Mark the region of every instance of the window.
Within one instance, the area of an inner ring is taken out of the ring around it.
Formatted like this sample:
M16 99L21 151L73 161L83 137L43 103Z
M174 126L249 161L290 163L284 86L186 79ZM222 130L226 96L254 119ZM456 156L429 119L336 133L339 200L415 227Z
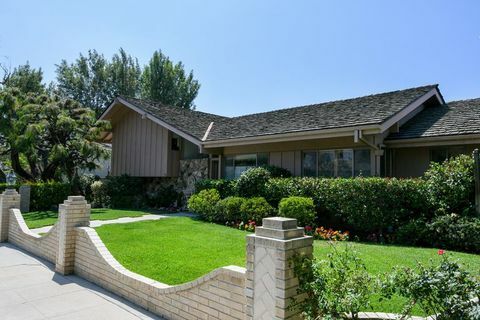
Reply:
M179 143L179 139L175 138L172 138L171 141L171 150L177 151L180 150Z
M465 147L461 146L454 146L454 147L432 148L430 151L430 161L435 162L442 162L450 158L466 153L466 151Z
M254 167L268 164L268 153L260 153L256 154L244 154L240 155L226 156L224 162L224 178L229 179L238 178L241 174L243 172L250 168Z
M317 163L317 153L315 152L304 152L303 157L303 176L309 177L313 177L317 175L317 169L316 171Z
M336 177L349 177L361 175L364 176L371 176L371 168L370 149L340 149L338 150L332 150L310 151L303 153L303 176Z

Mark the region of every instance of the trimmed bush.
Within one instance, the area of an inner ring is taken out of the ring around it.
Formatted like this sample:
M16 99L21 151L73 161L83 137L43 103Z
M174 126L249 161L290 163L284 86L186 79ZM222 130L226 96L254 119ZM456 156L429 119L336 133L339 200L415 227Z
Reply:
M145 194L147 205L150 207L158 208L163 207L169 207L175 204L175 202L179 202L180 198L180 194L176 191L172 185L167 186L163 186L159 188L156 191Z
M428 235L426 235L426 241L428 241L431 246L455 250L470 251L468 252L479 253L480 251L480 218L472 217L464 217L454 214L449 214L434 219L428 226Z
M262 165L261 167L266 169L266 170L270 172L272 178L288 178L292 176L291 172L288 170L284 168L272 165Z
M202 218L208 221L215 221L215 209L216 205L220 200L220 196L217 190L213 189L209 189L207 190L203 190L198 193L191 196L188 201L188 208L192 211L201 215Z
M53 207L55 208L65 200L71 195L71 185L66 183L50 181L51 182L40 182L29 184L31 186L30 203L30 211L49 210Z
M279 215L284 217L293 218L297 219L298 226L311 226L314 222L316 214L314 203L311 198L294 196L292 197L284 198L280 201L278 209L279 209Z
M234 196L236 191L235 192L237 180L213 179L203 179L195 182L195 189L197 193L203 190L210 189L216 189L219 193L221 198L223 199L230 196Z
M265 186L271 177L270 172L264 168L259 167L255 167L247 170L241 174L237 181L236 188L236 192L239 196L246 197L258 197L263 195Z
M425 174L425 180L427 184L427 188L430 204L438 210L439 214L451 212L455 212L462 215L471 215L474 211L474 196L475 189L474 182L474 162L472 157L467 155L461 155L447 160L442 163L431 163L430 167Z
M263 218L273 215L275 211L273 207L262 197L256 197L250 198L245 200L241 206L241 213L242 221L254 220L258 225L261 223Z
M104 182L106 189L107 194L110 199L110 206L113 208L137 208L142 206L144 201L143 194L144 193L143 186L143 182L141 178L133 177L126 175L122 175L120 176L111 176L106 178Z
M92 192L92 206L96 208L106 208L110 207L110 198L108 195L106 185L101 181L95 181L95 182L91 184L90 188Z
M215 212L216 210L216 220L223 223L226 222L238 222L242 220L241 211L241 207L246 200L245 198L239 197L228 197L221 200L216 204Z

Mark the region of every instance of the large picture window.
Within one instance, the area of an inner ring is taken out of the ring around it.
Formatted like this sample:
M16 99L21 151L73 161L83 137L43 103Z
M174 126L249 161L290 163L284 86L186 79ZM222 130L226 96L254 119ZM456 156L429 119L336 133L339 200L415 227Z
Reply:
M303 153L303 176L336 177L368 176L371 176L371 166L370 149L340 149L338 150L307 151Z
M245 154L229 156L225 156L224 165L224 178L229 179L238 178L241 174L243 172L250 168L258 166L267 165L268 163L268 153L259 153L257 154Z

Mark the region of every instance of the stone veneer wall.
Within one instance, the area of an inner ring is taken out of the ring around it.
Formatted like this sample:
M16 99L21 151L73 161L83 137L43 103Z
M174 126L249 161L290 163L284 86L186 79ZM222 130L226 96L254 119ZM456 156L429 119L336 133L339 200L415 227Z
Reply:
M217 269L206 275L192 282L176 286L170 286L139 275L124 268L110 253L103 243L94 229L85 227L77 229L74 273L103 287L155 313L170 319L244 319L246 300L244 291L245 283L245 269L240 267L232 266Z
M27 251L45 259L55 264L58 246L58 221L49 232L42 236L32 232L27 226L19 209L10 209L9 228L8 241Z

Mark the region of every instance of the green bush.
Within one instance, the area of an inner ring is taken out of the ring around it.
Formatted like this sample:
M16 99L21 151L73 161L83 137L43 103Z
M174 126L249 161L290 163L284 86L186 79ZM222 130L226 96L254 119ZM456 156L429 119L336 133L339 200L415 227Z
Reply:
M179 202L180 194L176 191L172 185L164 186L159 187L156 191L147 193L145 194L147 205L150 207L158 208L163 207L169 207L175 204L175 202Z
M252 220L259 224L261 223L263 218L273 215L275 211L273 207L262 197L255 197L247 199L242 203L241 208L241 213L242 221L247 222L250 220Z
M106 186L103 182L99 180L100 181L96 181L91 184L90 188L92 192L92 206L95 208L106 208L110 207L110 198L108 195Z
M215 221L215 209L216 205L220 200L220 196L217 190L213 189L209 189L207 190L203 190L198 193L191 196L188 201L188 208L192 211L201 215L202 218L208 221Z
M91 186L97 179L98 178L94 175L90 174L84 174L77 178L78 179L77 183L81 193L89 203L93 201L93 196L91 188Z
M428 226L424 219L415 219L399 227L396 233L396 243L405 245L424 246L431 246L428 240L431 236L428 231Z
M480 253L480 218L474 217L464 217L454 214L450 214L435 218L427 227L428 233L425 237L429 245L436 247Z
M236 186L237 180L213 179L203 179L198 181L197 181L195 185L195 189L196 193L197 193L203 190L210 189L216 189L219 193L221 198L223 199L230 196L234 196L236 191Z
M50 181L51 182L40 182L29 184L31 186L30 203L30 211L49 210L66 200L71 193L71 185L66 183Z
M245 198L239 197L228 197L221 200L216 204L215 212L216 210L216 220L223 223L226 222L238 222L242 220L241 211L241 207L245 201Z
M455 212L464 215L468 215L474 212L474 194L475 190L474 179L474 162L472 157L467 155L462 155L448 160L442 163L431 163L430 167L425 174L424 178L427 184L428 197L431 204L434 208L440 211L440 214L444 212Z
M284 168L272 165L262 165L261 167L269 171L272 178L288 178L292 176L291 172L288 170Z
M271 176L270 172L264 168L259 167L255 167L247 170L241 174L237 181L236 187L236 191L237 195L244 197L258 197L263 195L264 189L266 184Z
M284 198L280 201L278 209L279 211L279 215L284 217L293 218L297 219L298 226L311 226L314 222L316 215L315 206L313 200L310 198L305 197L291 196L293 197Z
M426 266L421 264L415 269L407 267L396 268L392 273L388 275L382 284L382 295L387 298L391 298L395 294L405 298L406 302L404 307L402 319L409 317L414 306L419 306L423 312L439 320L479 319L478 301L474 301L480 297L480 284L473 275L462 269L458 263L450 260L445 253L440 264Z
M107 194L110 199L110 204L112 208L137 208L142 206L144 198L143 197L144 192L143 187L143 182L141 178L135 177L131 177L127 175L123 175L119 176L111 176L106 178L104 182L105 184Z

